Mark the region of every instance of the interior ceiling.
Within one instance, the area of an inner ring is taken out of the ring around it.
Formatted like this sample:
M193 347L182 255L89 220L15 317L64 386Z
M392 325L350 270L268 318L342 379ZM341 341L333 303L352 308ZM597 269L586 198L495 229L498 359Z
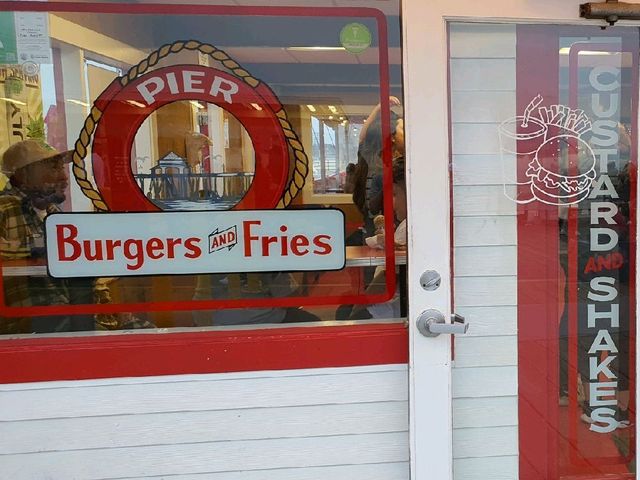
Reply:
M369 103L379 95L380 72L377 27L373 18L335 17L265 16L230 15L195 15L60 13L56 15L146 52L150 52L162 45L181 39L194 39L212 44L223 50L255 76L270 84L279 96L322 99L328 95L336 97L348 96L343 103ZM287 47L340 47L340 31L347 24L356 21L366 24L372 33L372 45L362 53L357 55L342 51L305 51L291 50ZM401 57L399 16L388 16L387 21L388 37L387 41L390 67L389 73L392 94L399 95L401 83ZM382 0L365 2L342 0L296 0L297 6L360 6L365 3L370 7L397 5L396 1ZM264 6L265 1L227 0L226 5ZM269 0L269 6L293 3Z

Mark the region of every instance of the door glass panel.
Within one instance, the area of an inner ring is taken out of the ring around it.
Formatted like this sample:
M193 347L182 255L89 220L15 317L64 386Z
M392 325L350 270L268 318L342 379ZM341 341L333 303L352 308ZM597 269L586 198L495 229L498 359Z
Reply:
M638 31L633 29L536 25L454 24L450 24L450 77L453 210L454 311L467 317L471 325L468 335L456 338L453 398L454 426L454 478L467 480L492 478L553 479L635 478L635 305L636 151L638 71Z

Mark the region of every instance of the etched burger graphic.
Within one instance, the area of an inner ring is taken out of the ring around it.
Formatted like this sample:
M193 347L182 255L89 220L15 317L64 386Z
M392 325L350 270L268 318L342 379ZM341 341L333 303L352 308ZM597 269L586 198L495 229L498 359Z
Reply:
M584 137L591 129L591 122L583 111L562 105L542 106L543 98L538 94L527 106L523 114L506 120L499 127L504 188L505 196L518 203L527 203L537 200L547 204L556 205L575 204L587 197L596 174L594 153Z

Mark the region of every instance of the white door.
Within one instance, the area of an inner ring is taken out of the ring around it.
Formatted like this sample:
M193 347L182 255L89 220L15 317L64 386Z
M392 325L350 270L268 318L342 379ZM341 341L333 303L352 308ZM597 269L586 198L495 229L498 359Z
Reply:
M579 0L408 1L403 4L404 34L405 122L407 142L409 221L409 279L411 471L414 480L547 479L635 479L635 274L638 53L638 27L626 22L602 31L603 21L579 18ZM448 321L453 312L463 315L470 326L467 335L426 337L415 326L420 313L430 309L439 310ZM443 280L436 290L424 290L419 279L426 270L437 271Z

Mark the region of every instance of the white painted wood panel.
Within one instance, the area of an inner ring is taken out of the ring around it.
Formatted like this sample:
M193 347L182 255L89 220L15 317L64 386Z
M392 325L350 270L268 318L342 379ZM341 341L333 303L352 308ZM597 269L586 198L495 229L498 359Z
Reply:
M508 58L492 59L478 58L480 59L457 59L453 58L450 63L451 75L451 91L477 91L481 92L494 91L515 91L515 86L516 75L515 66L515 59Z
M407 401L407 376L400 372L383 372L377 373L367 373L348 375L325 375L273 378L258 378L245 380L194 381L122 385L97 385L88 387L58 388L6 392L0 395L0 421L103 415L136 414L172 411L187 411L277 407L325 404L339 404L384 401ZM104 399L117 399L117 401L108 401Z
M55 388L103 386L155 384L203 382L226 380L247 380L273 378L340 375L392 372L399 372L406 375L407 371L407 364L390 364L388 365L376 365L352 367L353 368L338 367L317 369L317 368L289 370L271 370L190 375L171 375L144 377L127 377L103 379L95 379L64 381L0 384L0 392L7 391L39 390ZM82 336L94 334L102 335L102 332L82 332ZM185 330L191 332L191 327ZM235 329L241 327L231 327ZM73 336L76 334L67 334Z
M171 476L169 480L294 480L409 480L409 467L407 462L397 462L395 463L380 463L372 465L353 465L322 467L315 467L284 469L277 469L266 471L245 471ZM117 480L136 480L141 477L128 477Z
M517 221L516 216L508 216L503 216L454 217L454 246L461 246L506 245L516 245L517 241Z
M454 461L454 479L459 480L518 480L518 456L513 456L508 456L481 458L472 458L458 459Z
M466 337L460 336L455 338L455 366L458 368L468 367L501 366L513 366L517 365L517 336L475 337Z
M454 443L454 458L473 458L518 455L518 435L517 427L511 426L504 427L488 427L457 429L453 431Z
M81 450L32 454L13 455L2 458L2 469L4 477L14 479L31 479L40 478L93 480L105 478L107 471L110 478L145 476L153 476L245 470L260 470L353 464L403 462L408 460L408 432L365 435L328 436L315 438L255 440L127 448L119 448L95 450Z
M454 249L454 275L457 277L480 276L494 276L517 275L517 246L482 246L480 247L458 247Z
M455 311L463 316L469 321L470 325L469 329L465 337L484 336L517 335L517 306L511 306L466 307L458 306Z
M20 480L48 479L165 478L209 478L213 480L314 479L328 478L362 480L382 479L408 480L408 380L406 364L378 366L221 374L35 383L0 387L0 408L4 422L0 422L0 476Z
M513 366L507 367L491 367L457 368L453 369L452 377L453 379L453 394L454 398L470 398L512 396L517 396L517 367Z
M515 426L518 422L518 402L517 397L490 397L488 398L467 398L455 399L453 403L454 408L453 423L453 428L470 428L500 426Z
M455 124L460 123L487 123L498 124L502 122L506 119L516 115L516 99L514 93L510 91L483 92L480 94L474 91L453 91L451 95L452 122Z
M516 165L515 156L505 153L504 158L498 154L466 154L462 155L455 155L453 159L453 185L503 185L505 181L509 184L515 184L515 176Z
M467 277L455 278L454 283L455 288L454 299L455 305L460 307L495 306L508 306L517 304L517 284L515 276L505 276L503 277Z
M515 47L516 43L516 25L500 24L452 23L450 27L450 58L515 58L516 51Z
M498 124L480 123L454 123L451 128L452 142L452 155L467 155L490 154L498 155L500 152L500 143L498 133Z
M454 186L453 212L455 216L479 216L502 215L514 215L516 204L505 196L503 186ZM496 242L500 240L496 239Z
M132 415L115 415L104 417L65 418L8 422L0 422L0 455L5 454L56 451L63 445L65 450L97 449L108 448L232 441L269 438L294 438L336 435L383 433L404 431L408 430L407 401L339 405L322 405L264 409L226 410L191 412L174 412Z
M455 311L466 317L470 324L468 335L455 337L455 360L453 372L453 443L455 480L516 480L518 475L517 326L517 205L506 197L505 190L513 196L516 163L514 155L501 154L498 128L501 122L516 115L515 76L516 34L514 25L452 24L450 28L451 115L454 235L454 297Z

